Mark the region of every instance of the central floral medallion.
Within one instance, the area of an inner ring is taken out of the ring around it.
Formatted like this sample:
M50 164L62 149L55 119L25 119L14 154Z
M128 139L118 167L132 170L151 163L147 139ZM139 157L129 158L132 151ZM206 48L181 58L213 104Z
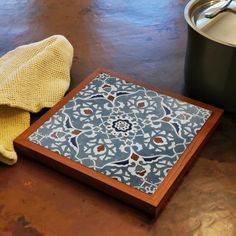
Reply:
M126 132L132 129L132 124L127 120L123 120L119 119L115 121L113 121L112 126L115 130L115 131L120 132Z
M119 139L122 141L132 140L135 136L135 135L140 133L141 132L141 128L137 119L134 114L126 114L120 110L116 108L107 118L103 117L103 123L105 126L106 132L110 139Z

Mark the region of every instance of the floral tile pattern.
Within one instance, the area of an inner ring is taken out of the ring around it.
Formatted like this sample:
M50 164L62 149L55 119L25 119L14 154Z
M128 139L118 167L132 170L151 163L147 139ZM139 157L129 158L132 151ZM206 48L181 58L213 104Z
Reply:
M56 113L32 134L28 139L32 142L58 153L67 158L86 166L120 181L141 191L150 194L154 193L169 171L180 157L209 117L211 116L211 111L199 107L156 92L134 84L125 81L105 73L101 73Z

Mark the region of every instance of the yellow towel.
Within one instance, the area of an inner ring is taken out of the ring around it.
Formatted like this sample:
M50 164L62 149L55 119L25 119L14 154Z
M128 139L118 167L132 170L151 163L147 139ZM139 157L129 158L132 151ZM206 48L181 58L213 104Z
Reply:
M28 127L30 123L30 116L29 112L37 112L46 107L51 107L63 97L70 84L70 68L72 63L73 53L73 47L66 38L60 35L55 35L41 41L27 45L21 46L12 51L9 52L0 58L0 161L10 165L15 163L18 159L13 147L13 140L16 137Z

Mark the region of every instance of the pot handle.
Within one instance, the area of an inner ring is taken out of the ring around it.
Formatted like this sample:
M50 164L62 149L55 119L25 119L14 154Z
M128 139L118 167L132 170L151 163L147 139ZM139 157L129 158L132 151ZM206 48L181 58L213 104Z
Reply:
M227 9L227 8L231 3L234 0L228 0L220 7L214 7L214 5L208 9L210 10L206 12L205 15L206 18L211 18L209 19L213 18L223 11Z

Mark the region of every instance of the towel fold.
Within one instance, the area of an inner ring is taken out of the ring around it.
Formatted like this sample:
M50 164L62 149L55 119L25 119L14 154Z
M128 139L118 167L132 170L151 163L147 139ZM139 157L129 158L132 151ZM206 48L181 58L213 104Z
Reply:
M0 161L10 165L16 163L17 159L17 155L14 150L13 145L13 140L29 126L30 122L30 112L37 112L46 107L51 107L63 97L70 84L70 71L73 55L73 47L65 37L60 35L54 35L44 40L27 45L21 46L9 52L0 58Z

